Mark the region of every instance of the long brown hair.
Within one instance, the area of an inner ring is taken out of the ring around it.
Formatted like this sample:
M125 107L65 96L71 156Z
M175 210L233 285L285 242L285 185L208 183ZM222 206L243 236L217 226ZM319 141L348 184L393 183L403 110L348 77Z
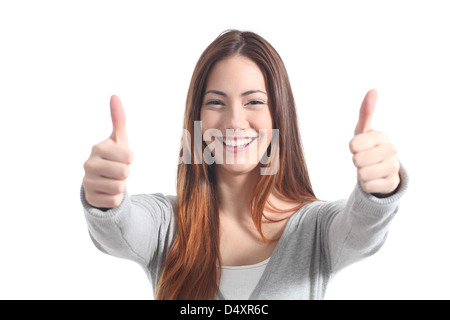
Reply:
M214 64L225 58L235 55L245 56L256 63L264 75L269 97L269 106L273 122L273 128L279 130L278 171L273 175L261 175L252 194L251 209L254 224L264 240L269 241L262 233L263 211L287 212L274 207L268 200L270 194L275 193L284 200L299 204L289 210L297 210L308 203L317 200L313 192L303 154L297 121L295 104L287 72L281 58L273 47L262 37L252 32L244 32L236 30L230 30L223 33L210 44L201 56L195 67L188 92L184 120L184 128L194 137L194 121L200 121L200 111L208 75ZM215 165L208 165L202 160L189 163L181 162L178 167L177 188L177 198L178 210L176 216L177 235L168 254L164 270L157 287L156 299L213 299L217 296L219 275L217 266L220 266L219 237L219 219L217 209L217 196L214 171ZM188 151L190 156L201 157L203 150L195 150L193 139L183 139L184 147L180 153Z

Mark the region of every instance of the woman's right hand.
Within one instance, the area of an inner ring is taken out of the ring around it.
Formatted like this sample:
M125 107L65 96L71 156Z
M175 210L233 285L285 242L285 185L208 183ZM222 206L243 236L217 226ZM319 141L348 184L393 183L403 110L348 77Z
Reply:
M87 161L84 164L85 175L83 181L83 185L85 192L85 198L88 203L95 207L107 209L119 206L123 199L126 186L126 180L129 175L130 165L133 159L133 154L128 146L128 138L126 130L126 119L124 110L121 102L118 96L112 95L110 102L111 116L113 127L113 131L110 137L104 141L93 146L91 154Z

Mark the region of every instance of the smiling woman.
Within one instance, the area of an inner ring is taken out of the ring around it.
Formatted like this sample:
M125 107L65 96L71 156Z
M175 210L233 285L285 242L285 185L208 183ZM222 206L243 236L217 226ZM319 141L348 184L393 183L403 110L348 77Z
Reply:
M256 138L256 143L252 143L245 151L233 146L223 148L219 139L212 141L214 150L223 150L222 157L231 158L236 161L226 161L221 165L210 165L204 161L198 165L179 164L178 173L178 186L177 190L179 233L168 255L166 267L159 283L157 298L180 298L184 296L192 298L212 298L218 294L217 285L220 281L220 274L217 270L216 265L242 265L255 263L267 259L273 251L284 227L284 222L269 224L263 221L276 220L286 221L287 216L316 199L312 192L301 147L294 101L286 71L280 57L273 47L257 34L232 30L221 35L202 54L193 73L186 106L184 128L193 135L195 121L201 121L203 135L213 128L226 139L236 141L240 138ZM276 161L284 164L275 175L261 175L260 162L262 155L259 150L272 154L277 153ZM276 146L271 144L272 129L280 130L280 141ZM194 150L194 154L202 154L208 146L204 143L199 151L192 142L189 150ZM244 162L245 153L251 158Z
M143 267L152 283L157 299L322 299L331 278L343 268L376 252L384 242L390 222L396 213L399 201L407 186L407 177L397 158L395 149L384 134L371 129L370 123L376 100L376 91L369 91L362 103L360 117L351 147L359 180L348 201L324 202L316 198L311 186L300 137L294 100L286 69L276 50L256 33L231 30L222 34L206 48L195 67L188 93L184 118L184 131L180 159L194 157L195 162L179 161L176 197L157 194L129 196L124 185L132 158L125 127L125 114L118 96L111 97L111 115L113 123L113 133L110 138L94 147L91 157L86 162L81 196L90 233L96 246L106 253L136 261ZM263 163L277 169L268 174L262 172ZM205 151L215 159L224 158L228 161L205 161Z

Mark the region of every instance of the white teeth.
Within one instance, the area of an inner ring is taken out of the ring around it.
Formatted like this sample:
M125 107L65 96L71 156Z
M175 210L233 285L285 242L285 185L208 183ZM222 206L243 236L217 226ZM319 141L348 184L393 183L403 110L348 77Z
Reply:
M224 140L226 145L230 147L242 147L252 142L252 138L243 138L245 139L240 139L236 140L232 139L228 139Z

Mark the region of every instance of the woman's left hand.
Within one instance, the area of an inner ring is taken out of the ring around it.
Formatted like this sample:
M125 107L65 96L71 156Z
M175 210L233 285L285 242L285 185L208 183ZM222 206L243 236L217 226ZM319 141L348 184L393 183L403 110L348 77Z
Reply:
M379 197L388 196L396 190L400 182L400 178L399 174L400 164L397 155L397 151L393 144L389 141L386 134L382 132L371 129L371 121L377 98L377 91L372 89L366 95L361 105L358 124L355 129L355 134L353 138L350 142L350 150L353 155L353 162L357 169L357 176L364 191L375 195Z

